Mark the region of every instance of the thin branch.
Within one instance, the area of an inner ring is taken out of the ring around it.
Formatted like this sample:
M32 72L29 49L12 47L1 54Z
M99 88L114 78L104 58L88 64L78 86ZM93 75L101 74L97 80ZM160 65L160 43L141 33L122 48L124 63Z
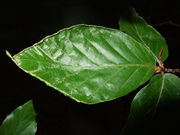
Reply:
M164 72L173 73L180 73L180 69L174 69L166 68L165 67Z
M170 20L171 21L167 21L153 25L159 27L161 26L168 25L169 25L179 28L180 28L180 24L174 23L174 22Z

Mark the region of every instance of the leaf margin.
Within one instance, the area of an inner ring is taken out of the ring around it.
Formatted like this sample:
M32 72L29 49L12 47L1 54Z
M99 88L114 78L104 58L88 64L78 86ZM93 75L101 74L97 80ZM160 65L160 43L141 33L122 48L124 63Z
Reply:
M11 58L12 61L22 70L28 74L34 77L52 88L63 94L64 94L64 95L69 97L77 102L87 104L98 104L96 103L88 103L81 100L79 100L76 98L72 96L66 92L65 91L65 90L58 88L52 85L50 85L52 84L46 81L47 80L42 79L39 77L26 70L25 70L19 66L18 62L15 59L15 57L22 54L27 50L33 48L33 47L38 45L43 42L47 39L59 34L60 32L71 29L78 26L95 27L100 28L104 28L110 30L114 30L118 31L117 30L125 35L129 37L140 45L142 43L140 43L133 38L127 34L117 29L109 28L102 26L93 25L81 24L76 24L78 25L73 25L73 26L62 29L53 34L47 36L43 38L43 39L36 43L26 48L14 55L12 56L6 49L6 55ZM153 56L153 53L143 45L142 46L143 48L149 52ZM155 57L152 58L154 58L154 65L153 69L155 67L155 63L157 62ZM116 99L115 97L114 99L108 100L107 101L109 101ZM107 102L105 101L102 101L100 102L97 103L105 102ZM142 85L141 83L140 85ZM122 97L121 95L120 97Z

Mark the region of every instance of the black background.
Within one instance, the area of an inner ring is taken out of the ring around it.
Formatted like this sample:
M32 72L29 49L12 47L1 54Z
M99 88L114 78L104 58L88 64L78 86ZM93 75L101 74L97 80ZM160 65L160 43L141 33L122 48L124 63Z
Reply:
M0 2L0 66L1 68L0 73L1 77L0 84L0 123L5 118L7 114L20 105L31 99L32 99L34 104L37 115L38 128L37 135L100 135L118 135L128 115L131 101L136 91L124 97L108 102L95 105L86 105L75 102L49 87L48 87L43 83L20 70L5 54L5 50L8 50L11 54L15 54L27 47L37 42L46 36L58 31L60 29L76 24L84 23L104 26L114 28L118 28L118 19L123 12L130 7L135 7L138 13L142 16L162 34L166 39L170 52L169 57L165 64L169 67L176 68L180 67L180 60L179 62L180 50L180 27L168 24L160 25L163 22L172 21L180 25L180 10L178 1L169 1L159 0L153 1L143 0L127 0L123 1L107 0L102 1L94 0L89 1L81 0L28 0L8 0Z

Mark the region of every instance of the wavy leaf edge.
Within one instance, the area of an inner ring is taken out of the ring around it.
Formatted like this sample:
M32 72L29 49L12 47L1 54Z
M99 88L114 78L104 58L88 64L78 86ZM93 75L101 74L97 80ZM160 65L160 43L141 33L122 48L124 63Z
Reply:
M27 50L34 47L43 42L47 39L59 34L61 32L67 30L69 30L75 27L79 26L92 27L101 28L109 30L113 30L118 31L126 36L127 36L136 42L144 48L153 56L154 56L152 51L145 46L140 43L132 37L129 35L125 33L120 30L111 28L108 28L103 26L91 25L83 24L79 24L77 25L73 25L73 26L62 29L53 34L47 36L43 38L43 39L36 43L24 49L18 53L12 56L6 49L6 55L11 58L12 61L21 69L25 72L38 79L46 84L46 85L52 87L50 88L54 88L58 91L64 94L64 95L69 97L77 102L80 102L86 104L98 104L96 103L89 103L79 100L76 98L75 98L69 94L64 91L66 90L63 90L59 91L59 88L56 87L52 85L46 81L35 75L25 70L19 66L18 66L19 64L15 61L15 57L22 54L23 53ZM158 61L157 60L155 56L154 59L155 63L154 64ZM107 102L105 101L107 100L103 101L97 103L105 102ZM154 66L154 67L151 68L155 68L155 64ZM115 98L113 99L112 100L117 99ZM107 101L109 101L111 100L108 100ZM132 89L131 91L133 91ZM120 97L122 97L121 95Z

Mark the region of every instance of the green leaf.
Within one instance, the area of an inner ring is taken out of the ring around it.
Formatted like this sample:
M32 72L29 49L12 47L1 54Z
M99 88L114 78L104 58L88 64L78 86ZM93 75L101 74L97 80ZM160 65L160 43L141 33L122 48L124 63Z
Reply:
M150 48L155 55L158 56L159 53L162 48L163 50L162 60L164 61L167 59L168 55L168 50L167 45L165 39L161 36L159 32L158 32L151 26L147 24L143 18L139 16L135 10L136 9L130 9L125 15L121 17L119 21L120 29L128 34L141 43Z
M172 129L177 130L176 124L180 122L180 116L179 118L180 110L180 79L176 76L172 74L166 73L168 74L159 74L154 76L151 80L148 85L138 92L132 102L129 120L127 125L123 133L123 135L128 135L135 134L137 133L141 135L148 134L155 134L152 132L156 131L156 135L158 131L162 134L163 133L168 133L168 132L172 133ZM178 129L179 131L179 126Z
M0 127L0 135L35 135L36 129L35 113L33 107L32 101L28 101L28 102L21 106L20 106L16 109L10 114L5 119Z
M38 43L26 49L11 58L21 69L44 82L48 85L63 93L79 102L90 104L92 104L110 100L126 95L148 80L153 75L156 61L149 50L128 35L118 30L96 26L84 25L78 25L60 31L52 35L45 38Z

